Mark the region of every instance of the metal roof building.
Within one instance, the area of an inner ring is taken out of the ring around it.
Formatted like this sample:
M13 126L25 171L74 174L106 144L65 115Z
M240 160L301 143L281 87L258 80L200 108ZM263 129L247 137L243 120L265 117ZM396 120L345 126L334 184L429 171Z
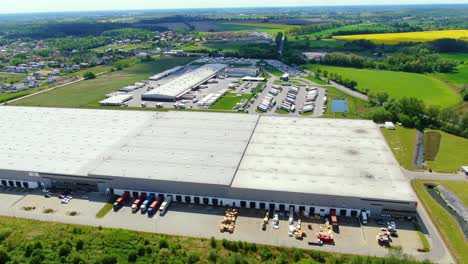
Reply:
M0 185L35 188L42 187L71 188L114 193L129 191L136 196L140 192L152 192L162 195L173 195L176 201L197 202L246 207L268 208L284 210L291 206L297 211L302 210L314 213L327 214L332 207L344 215L356 215L363 209L375 215L385 212L414 212L416 208L416 197L378 128L372 121L356 120L296 118L235 114L188 112L156 112L18 107L0 107L0 132L5 140L0 147Z
M142 100L165 101L175 101L179 97L183 95L189 91L193 88L205 82L227 67L227 65L221 64L207 64L198 68L191 72L185 74L177 78L146 93L142 94Z

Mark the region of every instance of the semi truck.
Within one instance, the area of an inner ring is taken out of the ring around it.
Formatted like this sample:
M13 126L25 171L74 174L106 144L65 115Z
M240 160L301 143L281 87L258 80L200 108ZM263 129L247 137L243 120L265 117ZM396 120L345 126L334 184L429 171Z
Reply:
M136 199L132 205L132 212L135 213L139 210L141 205L145 199L146 199L147 195L146 193L141 193L139 197Z
M166 213L169 206L172 200L172 197L171 196L167 196L159 209L159 212L161 216L165 214Z
M147 198L142 204L140 207L141 213L144 214L145 214L147 210L151 204L152 203L154 202L155 198L156 198L154 193L151 193Z
M122 207L124 202L128 200L130 196L130 193L127 191L126 191L115 201L113 205L114 211L116 211L118 210Z
M151 204L148 209L147 212L148 212L148 216L151 216L155 214L160 207L163 201L163 199L159 197L157 197Z

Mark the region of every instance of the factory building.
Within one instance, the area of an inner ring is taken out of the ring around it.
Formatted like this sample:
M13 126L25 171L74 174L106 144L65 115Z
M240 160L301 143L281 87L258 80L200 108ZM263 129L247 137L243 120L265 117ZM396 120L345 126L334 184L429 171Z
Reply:
M141 192L154 193L160 196L171 195L175 201L190 203L283 210L291 208L305 213L326 215L334 208L339 215L356 216L363 210L374 217L383 213L396 214L412 214L416 212L417 200L408 180L402 175L399 166L376 124L367 120L318 119L232 114L188 112L156 112L42 108L0 107L1 134L7 139L0 147L0 185L27 188L67 188L118 194L128 191L135 197Z
M225 71L225 77L233 77L237 78L250 77L257 77L259 74L259 68L255 67L234 67L232 68L226 68Z
M222 64L206 64L171 81L143 94L142 95L142 100L157 101L175 101L182 96L188 92L192 89L197 87L217 75L218 73L226 68L226 65Z

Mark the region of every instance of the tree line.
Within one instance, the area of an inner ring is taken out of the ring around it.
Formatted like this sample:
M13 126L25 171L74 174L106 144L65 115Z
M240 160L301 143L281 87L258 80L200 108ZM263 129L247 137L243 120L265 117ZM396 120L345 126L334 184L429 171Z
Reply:
M352 90L356 90L358 85L357 81L351 79L345 78L338 74L337 73L329 72L326 70L322 71L319 67L315 72L315 77L319 79L325 79L328 81L330 80L342 85L346 86Z
M453 60L445 59L427 49L419 49L415 47L408 47L402 51L381 60L375 60L366 58L352 54L349 55L341 52L335 52L327 54L319 60L311 61L314 63L318 63L326 65L360 68L378 69L394 71L400 71L418 73L425 73L440 72L444 73L453 72L457 69L458 62Z
M378 123L382 123L386 121L400 122L406 127L416 128L422 130L426 128L435 129L439 129L448 133L468 138L468 113L461 113L456 111L452 108L442 108L438 106L431 105L427 105L420 99L409 97L404 97L400 99L391 98L387 93L383 92L369 94L369 106L374 107L369 117Z

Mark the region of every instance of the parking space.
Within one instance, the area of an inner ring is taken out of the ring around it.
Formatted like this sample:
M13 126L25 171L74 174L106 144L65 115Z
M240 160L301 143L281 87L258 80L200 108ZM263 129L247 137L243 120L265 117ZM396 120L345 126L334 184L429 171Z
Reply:
M339 229L332 232L335 243L321 246L311 246L308 242L317 240L315 235L321 231L328 232L325 224L326 218L317 216L301 216L301 229L304 233L303 239L299 240L289 234L288 213L279 213L279 229L274 229L271 216L264 230L262 226L266 210L240 208L238 217L236 221L234 233L221 233L219 229L226 207L179 203L172 202L165 216L161 216L157 213L151 217L140 212L132 213L131 206L133 200L126 202L120 210L110 212L104 217L99 219L95 217L109 197L98 193L76 193L68 204L63 204L56 194L47 199L41 191L27 192L23 189L3 188L0 193L0 213L4 215L50 221L130 229L132 230L177 235L236 240L265 244L304 248L312 248L337 252L383 256L388 255L388 249L377 244L376 237L382 226L372 219L366 226L361 226L357 218L345 217L339 217ZM393 239L391 246L401 246L404 253L416 256L422 254L416 251L420 245L419 239L412 222L396 221L399 236ZM298 224L299 217L296 213L294 217L294 226ZM70 212L77 212L73 216Z
M326 111L325 107L326 89L318 87L314 87L302 84L295 84L283 83L281 84L277 82L277 78L273 77L268 81L265 89L256 96L255 100L251 105L249 109L249 113L262 113L270 115L279 115L277 114L285 115L304 116L317 117L322 115ZM305 104L312 105L313 110L304 112L304 108ZM315 91L316 95L313 100L307 98Z

